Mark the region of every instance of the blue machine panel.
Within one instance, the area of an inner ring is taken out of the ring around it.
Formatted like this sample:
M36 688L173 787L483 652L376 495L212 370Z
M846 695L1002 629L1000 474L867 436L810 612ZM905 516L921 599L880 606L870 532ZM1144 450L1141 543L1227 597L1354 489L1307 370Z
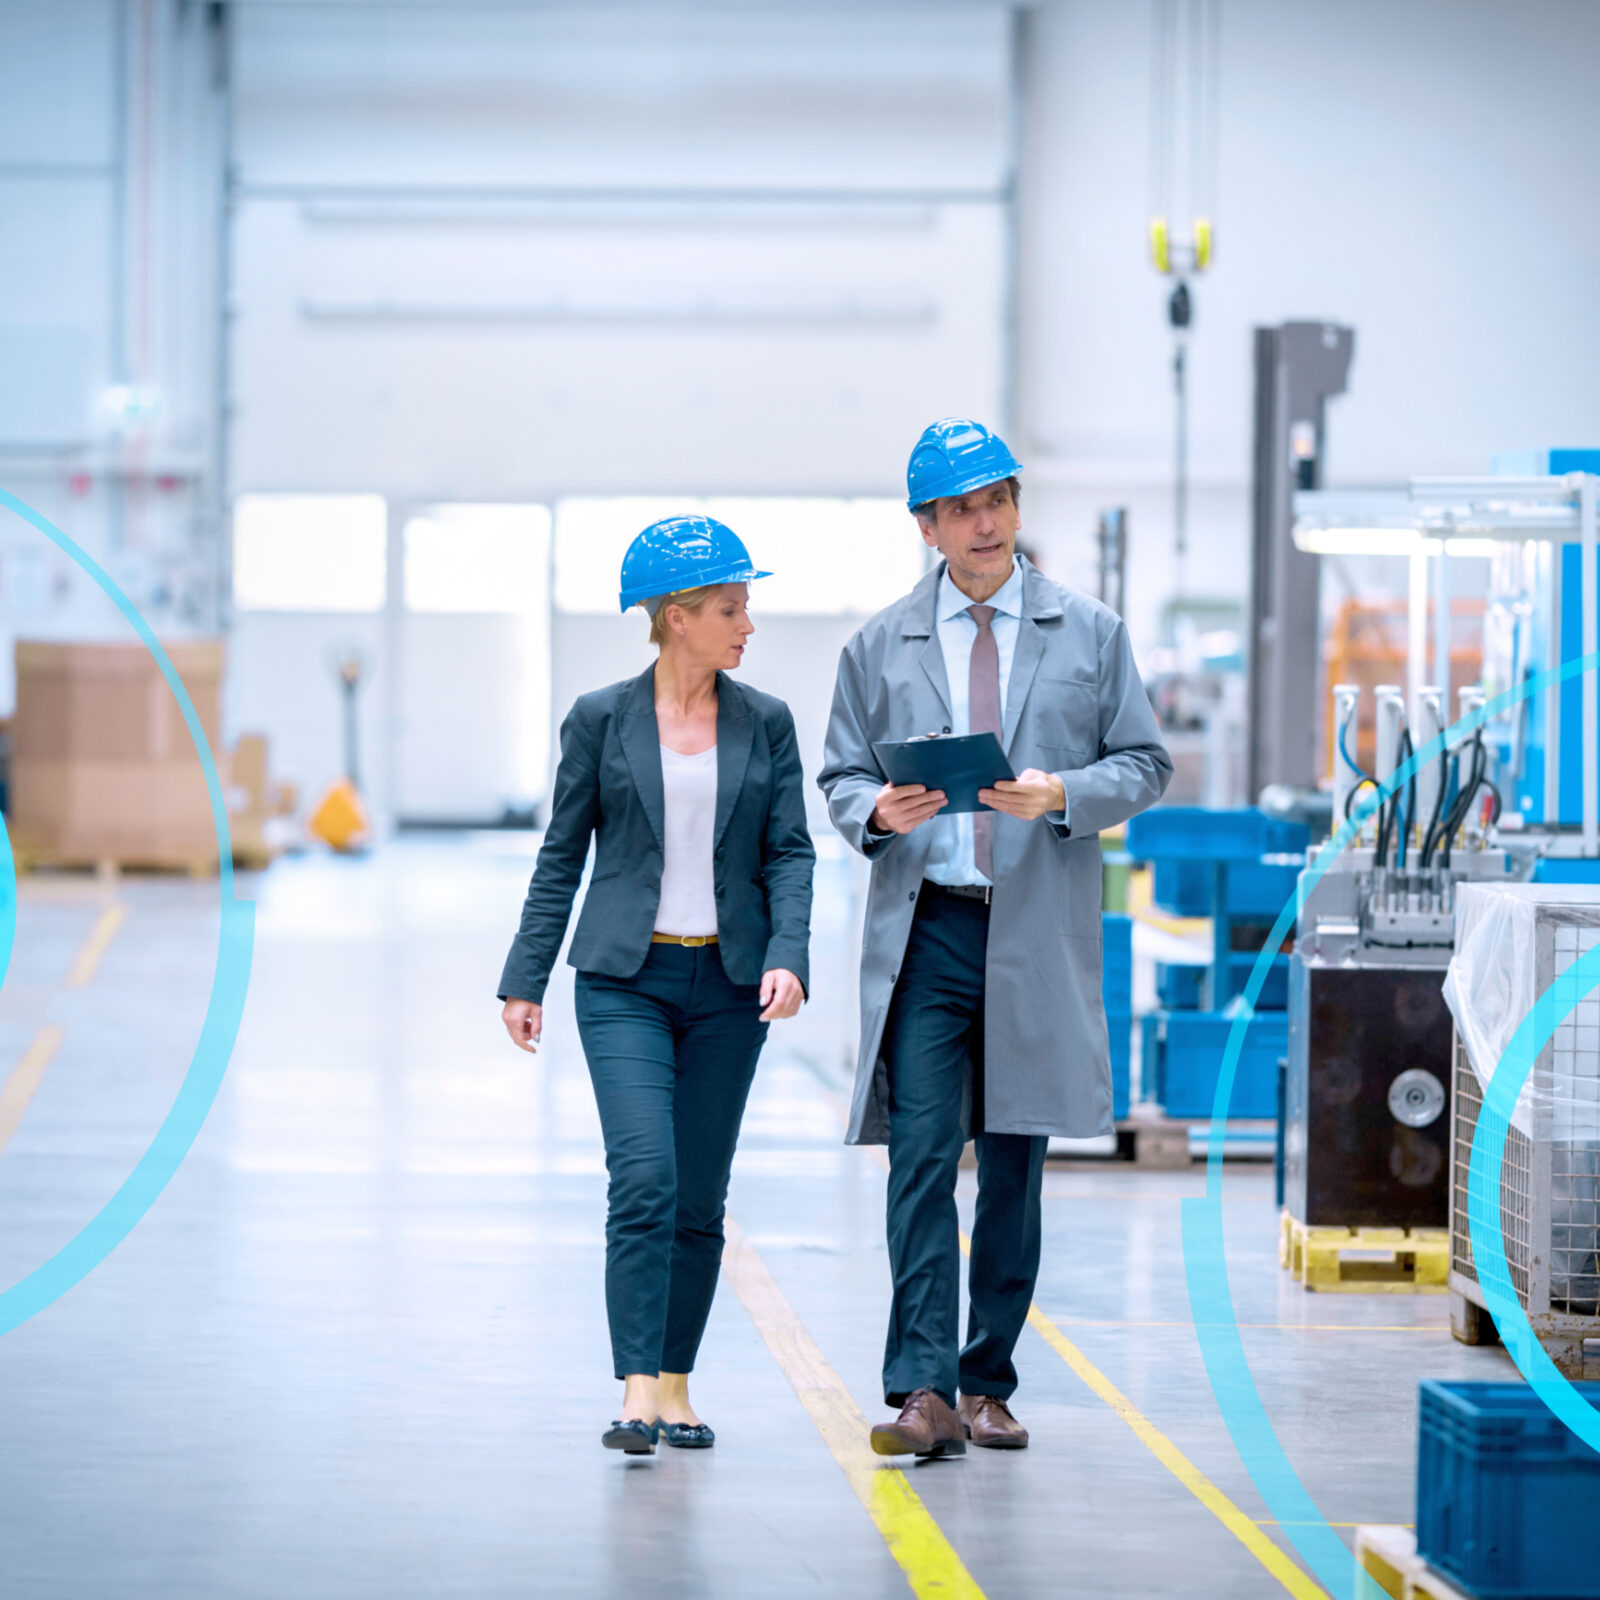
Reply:
M1574 676L1559 687L1560 727L1560 768L1557 786L1557 822L1577 827L1582 821L1582 775L1585 738L1582 719L1583 679ZM1582 558L1581 545L1574 541L1560 547L1560 649L1563 662L1582 658ZM1600 449L1555 449L1544 451L1497 454L1491 466L1496 473L1519 475L1559 475L1574 471L1600 474ZM1528 709L1529 739L1518 798L1521 811L1529 822L1545 822L1544 789L1545 760L1542 695L1535 695Z

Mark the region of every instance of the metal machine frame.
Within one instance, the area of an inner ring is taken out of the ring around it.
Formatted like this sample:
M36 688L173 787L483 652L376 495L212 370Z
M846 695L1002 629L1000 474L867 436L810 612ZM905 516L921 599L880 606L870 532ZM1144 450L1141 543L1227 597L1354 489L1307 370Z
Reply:
M1294 496L1295 539L1314 542L1318 533L1331 528L1393 534L1393 554L1408 556L1413 564L1408 607L1410 709L1413 720L1420 720L1420 699L1426 671L1428 561L1435 560L1434 662L1448 663L1450 646L1449 567L1454 540L1578 542L1581 549L1581 627L1583 656L1593 656L1600 647L1600 609L1597 605L1597 545L1600 541L1600 476L1585 472L1527 477L1497 476L1412 479L1407 489L1375 493L1304 490ZM1600 737L1590 738L1582 774L1581 855L1600 858L1600 760L1595 759ZM1559 695L1550 689L1544 695L1546 817L1557 815L1561 733ZM1600 684L1594 671L1582 674L1583 728L1594 731L1600 723ZM1551 627L1547 667L1562 666L1561 629ZM1566 853L1558 839L1551 838L1552 853Z

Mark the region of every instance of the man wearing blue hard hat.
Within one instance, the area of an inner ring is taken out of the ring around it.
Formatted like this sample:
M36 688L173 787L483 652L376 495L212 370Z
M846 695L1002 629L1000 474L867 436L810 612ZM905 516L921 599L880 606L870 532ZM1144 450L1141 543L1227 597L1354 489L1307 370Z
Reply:
M1092 1136L1112 1129L1112 1091L1101 983L1101 870L1098 834L1159 800L1173 772L1119 616L1097 601L1048 580L1017 550L1020 466L999 436L969 419L946 419L925 429L908 462L908 502L924 540L942 559L910 593L867 621L842 650L820 782L838 831L873 864L861 963L861 1039L848 1142L889 1144L887 1232L894 1293L884 1363L884 1396L899 1418L871 1430L877 1453L930 1455L1026 1446L1029 1435L1008 1406L1018 1380L1011 1356L1029 1310L1040 1258L1042 1172L1049 1135ZM886 783L874 745L921 736L987 732L996 735L1016 777L979 790L979 811L943 815L944 793ZM969 1268L970 1315L964 1344L958 1330L960 1255L955 1190L959 1157L969 1135L975 1142L979 1178Z
M581 696L563 723L551 815L498 991L512 1042L532 1052L541 1037L544 996L592 840L595 864L571 947L577 1022L600 1113L609 1176L605 1291L615 1376L624 1383L621 1413L601 1435L604 1446L633 1455L653 1454L659 1438L678 1448L705 1449L715 1436L690 1405L687 1385L714 1296L723 1244L724 1201L744 1105L769 1022L795 1016L805 996L813 864L793 718L784 702L732 680L753 629L746 610L749 582L763 577L734 531L712 518L693 516L658 521L635 538L621 564L620 607L644 607L659 658L639 676Z

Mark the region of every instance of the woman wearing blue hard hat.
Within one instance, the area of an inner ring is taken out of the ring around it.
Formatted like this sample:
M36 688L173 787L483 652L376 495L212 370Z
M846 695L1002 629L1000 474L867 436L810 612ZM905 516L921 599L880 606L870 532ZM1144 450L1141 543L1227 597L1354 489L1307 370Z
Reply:
M739 537L713 518L677 517L656 523L635 538L622 562L620 606L646 609L659 659L640 676L579 697L563 724L551 816L499 988L505 1026L518 1047L533 1051L541 1035L543 998L593 837L595 865L567 960L576 970L576 1015L600 1113L610 1176L605 1295L616 1375L625 1385L621 1415L602 1436L607 1448L651 1454L659 1436L679 1447L707 1447L714 1437L690 1406L687 1384L717 1285L728 1179L744 1106L769 1022L795 1016L806 994L813 863L793 718L784 702L731 680L753 628L747 613L748 582L760 577Z

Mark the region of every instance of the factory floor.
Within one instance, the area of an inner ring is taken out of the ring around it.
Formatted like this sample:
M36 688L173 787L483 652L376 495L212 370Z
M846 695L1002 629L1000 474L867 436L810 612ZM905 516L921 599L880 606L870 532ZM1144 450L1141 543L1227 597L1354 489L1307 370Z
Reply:
M1264 1596L1322 1592L1277 1553L1290 1547L1243 1468L1205 1376L1185 1288L1179 1204L1203 1191L1204 1175L1054 1163L1046 1179L1044 1260L1014 1408L1034 1434L1026 1453L983 1453L897 1469L864 1453L861 1422L885 1419L878 1379L887 1297L881 1156L841 1145L845 863L819 867L817 1000L797 1022L774 1027L751 1102L729 1199L736 1230L693 1390L717 1447L633 1461L600 1449L599 1432L617 1410L602 1303L604 1159L563 966L550 988L544 1050L528 1059L505 1040L493 991L532 862L531 838L413 835L357 860L286 859L238 888L257 905L251 989L227 1078L188 1159L131 1237L65 1296L0 1339L0 1591L10 1600L83 1597L744 1596ZM218 926L216 883L24 879L12 965L0 1005L0 1290L69 1242L117 1189L158 1129L193 1053L211 981ZM1357 1522L1411 1522L1418 1378L1511 1375L1503 1354L1453 1342L1444 1297L1306 1295L1278 1270L1271 1169L1238 1164L1224 1180L1225 1235L1243 1341L1269 1417L1317 1505L1348 1541Z

